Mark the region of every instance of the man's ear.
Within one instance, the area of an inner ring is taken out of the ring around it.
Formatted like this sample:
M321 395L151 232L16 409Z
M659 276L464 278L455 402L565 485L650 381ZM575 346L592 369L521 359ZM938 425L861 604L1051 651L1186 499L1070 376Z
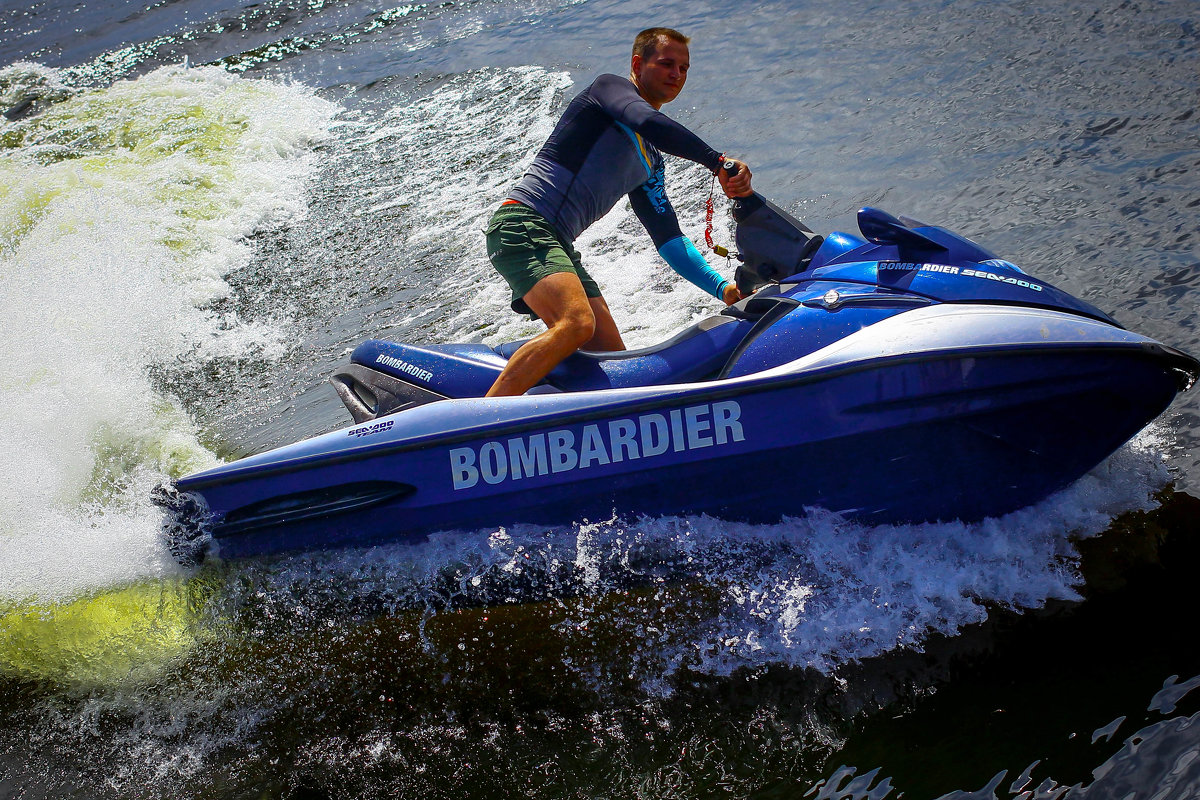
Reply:
M639 72L642 64L642 57L640 53L633 53L631 60L631 73L636 74Z

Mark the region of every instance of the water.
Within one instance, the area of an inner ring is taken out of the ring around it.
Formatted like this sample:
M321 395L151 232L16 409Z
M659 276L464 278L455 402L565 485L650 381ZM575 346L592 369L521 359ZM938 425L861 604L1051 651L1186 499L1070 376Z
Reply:
M982 524L865 528L822 514L763 527L699 517L489 530L436 536L423 545L303 555L182 572L163 549L148 489L162 478L336 428L349 420L324 379L363 337L495 343L537 331L511 312L485 258L481 228L574 91L599 71L622 72L635 31L664 21L694 36L689 86L668 112L754 167L757 188L819 230L854 230L853 211L866 204L949 226L1167 344L1197 353L1198 42L1191 4L789 3L666 3L653 19L621 0L489 0L433 4L303 1L63 4L49 1L0 7L0 106L33 105L0 128L0 298L4 321L0 392L0 797L901 797L1200 797L1199 652L1190 639L1200 503L1200 397L1194 391L1091 475L1037 507ZM712 309L711 300L672 277L627 209L618 208L578 243L632 347L652 343ZM668 187L687 233L700 240L708 175L673 162Z

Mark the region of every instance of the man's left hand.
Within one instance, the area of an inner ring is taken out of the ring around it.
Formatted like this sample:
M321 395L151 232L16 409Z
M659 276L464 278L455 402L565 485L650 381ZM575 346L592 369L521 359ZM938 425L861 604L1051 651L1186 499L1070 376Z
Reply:
M737 168L736 174L731 177L727 176L724 168L717 169L717 177L722 189L728 198L745 197L751 195L753 191L751 184L751 171L745 163L735 159L727 159L735 164Z
M742 295L737 287L733 282L728 282L722 291L722 300L727 306L735 303L742 299Z

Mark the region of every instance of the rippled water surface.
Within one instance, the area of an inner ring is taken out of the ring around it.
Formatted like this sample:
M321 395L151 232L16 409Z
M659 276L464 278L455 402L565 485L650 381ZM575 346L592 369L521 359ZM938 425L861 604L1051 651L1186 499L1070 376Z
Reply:
M664 23L693 35L691 78L669 114L754 167L756 187L817 230L855 230L854 211L867 204L952 228L1168 345L1199 353L1200 45L1192 2L680 3L647 7L618 0L481 0L419 4L314 0L59 3L5 0L0 22L0 313L0 797L322 797L1187 798L1200 796L1200 650L1192 640L1200 512L1200 394L1193 391L1090 475L1040 505L985 523L868 528L820 513L761 527L688 517L443 533L419 544L179 568L166 553L148 491L161 479L341 427L350 420L324 379L362 338L500 343L538 330L513 314L483 251L482 225L551 129L566 100L598 72L623 72L634 33ZM619 206L577 243L633 347L652 344L712 309L712 302L668 272L627 207ZM709 175L676 161L667 182L686 234L700 240Z

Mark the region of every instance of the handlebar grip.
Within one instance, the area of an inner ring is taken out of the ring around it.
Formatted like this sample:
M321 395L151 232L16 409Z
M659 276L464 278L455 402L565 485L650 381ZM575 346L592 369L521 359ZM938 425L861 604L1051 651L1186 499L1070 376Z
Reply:
M733 177L737 172L737 165L732 159L725 159L722 163L720 168L724 171L727 177Z

